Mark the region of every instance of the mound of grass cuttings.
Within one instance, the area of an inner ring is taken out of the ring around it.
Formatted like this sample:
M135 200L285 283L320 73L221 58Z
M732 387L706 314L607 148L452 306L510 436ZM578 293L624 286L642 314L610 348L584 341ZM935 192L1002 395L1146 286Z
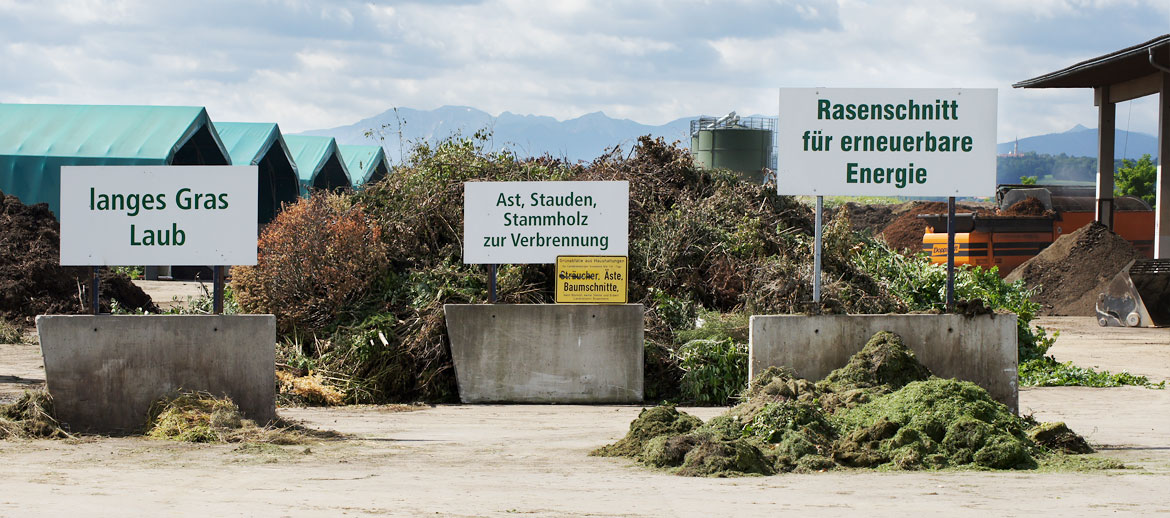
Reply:
M285 445L303 444L311 440L331 436L328 432L314 431L279 419L262 426L243 416L236 404L229 399L214 396L205 392L186 392L172 398L163 399L155 403L151 408L145 434L150 438L201 443L259 443Z
M318 373L312 373L302 376L283 370L276 370L276 379L279 402L283 404L289 404L301 406L337 406L345 403L345 394L339 390L326 383L322 375Z
M1063 455L1093 452L1084 439L1060 423L1039 423L1016 416L979 386L969 382L933 377L895 333L879 332L843 366L816 383L797 377L790 368L771 368L755 378L739 398L743 402L705 423L668 406L644 410L625 438L615 444L598 449L594 454L631 457L646 465L686 476L741 476L851 468L870 468L894 470L946 469L1101 469L1122 467L1114 462L1066 461Z
M64 430L54 416L52 399L45 389L33 391L26 391L16 402L6 405L0 405L0 440L23 438L51 438L58 439L71 437L69 433Z

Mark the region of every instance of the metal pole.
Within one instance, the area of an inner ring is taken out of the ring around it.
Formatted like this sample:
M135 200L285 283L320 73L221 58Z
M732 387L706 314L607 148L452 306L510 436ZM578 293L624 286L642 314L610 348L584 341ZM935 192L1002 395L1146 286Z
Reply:
M92 315L100 315L100 298L99 294L100 282L100 267L94 266L92 270L91 292L92 310Z
M223 266L213 266L213 314L223 314L224 294L224 281Z
M822 226L823 196L817 195L816 200L815 227L814 231L815 235L814 256L813 289L813 302L819 304L821 301L821 281L822 259Z
M494 264L489 264L489 302L493 304L497 303L497 271L498 265Z
M955 221L955 197L951 196L948 200L948 212L947 229L948 237L946 299L946 308L948 312L953 311L954 307L954 275Z

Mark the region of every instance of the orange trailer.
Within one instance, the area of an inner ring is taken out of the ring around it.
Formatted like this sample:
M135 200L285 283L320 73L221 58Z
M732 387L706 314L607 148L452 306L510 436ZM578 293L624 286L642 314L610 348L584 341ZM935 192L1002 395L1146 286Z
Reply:
M1037 254L1062 235L1073 232L1094 220L1095 198L1085 196L1084 190L1058 187L1038 188L1029 185L1028 192L1053 191L1043 201L1049 211L1043 216L1003 216L956 213L955 264L988 267L997 266L1000 275L1005 276L1021 264ZM1115 199L1114 231L1133 244L1136 249L1147 257L1153 258L1154 211L1140 199L1128 196ZM947 260L947 217L944 213L918 216L926 221L926 231L923 238L923 249L934 263L945 264ZM1015 186L1006 186L999 194L1001 207L1020 196L1004 196L1004 192L1014 190Z

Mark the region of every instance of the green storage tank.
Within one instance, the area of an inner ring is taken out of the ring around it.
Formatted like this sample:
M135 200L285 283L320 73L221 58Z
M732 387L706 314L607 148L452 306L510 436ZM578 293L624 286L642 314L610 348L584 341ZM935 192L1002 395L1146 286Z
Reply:
M704 117L691 121L691 151L698 166L707 169L721 168L735 171L745 178L762 183L773 166L773 139L775 120L761 117L740 118L733 113L721 118Z

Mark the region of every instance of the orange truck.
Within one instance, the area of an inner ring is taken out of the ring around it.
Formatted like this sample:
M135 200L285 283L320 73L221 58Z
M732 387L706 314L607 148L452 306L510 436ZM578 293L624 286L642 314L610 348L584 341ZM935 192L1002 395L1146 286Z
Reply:
M1014 204L1029 197L1037 198L1046 209L1043 215L987 215L972 213L956 213L955 264L987 267L998 266L1000 275L1005 276L1021 264L1037 254L1062 235L1073 232L1094 220L1096 203L1094 188L1090 186L1043 186L1001 185L997 191L997 205L1003 212ZM1115 199L1114 231L1132 243L1136 249L1148 257L1153 258L1154 212L1148 204L1136 197L1123 196ZM929 254L932 262L945 264L947 260L947 214L931 214L918 216L926 221L926 229L923 239L923 250Z

